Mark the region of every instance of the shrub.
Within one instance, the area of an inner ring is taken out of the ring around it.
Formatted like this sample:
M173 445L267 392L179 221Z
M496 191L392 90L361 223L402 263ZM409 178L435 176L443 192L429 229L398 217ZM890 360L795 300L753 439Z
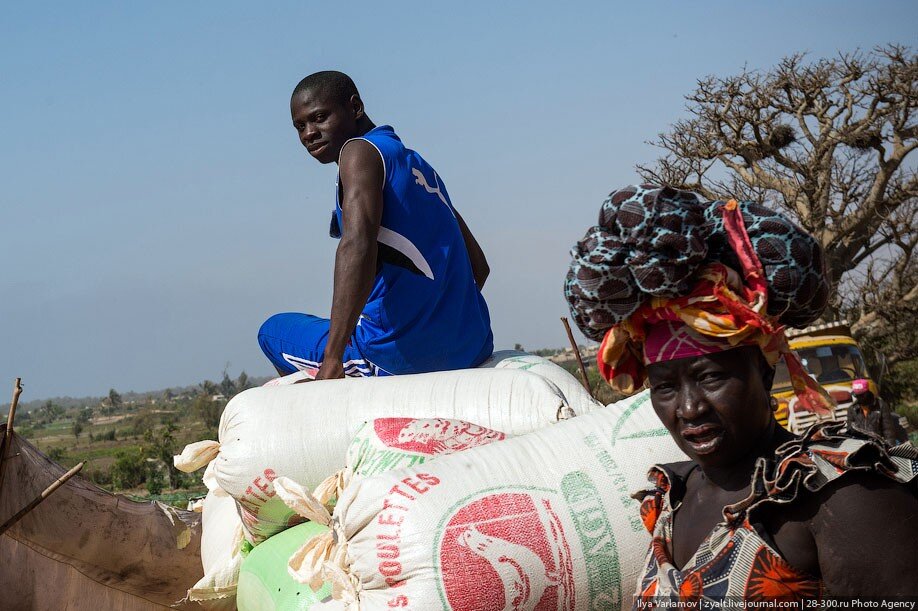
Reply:
M893 411L901 416L905 417L911 425L914 428L918 429L918 403L901 403L893 406Z
M101 486L109 486L112 481L111 473L100 469L93 469L86 474L86 477L95 484Z
M145 461L139 449L134 449L130 450L116 453L117 458L111 470L111 476L112 484L115 489L124 489L135 488L145 481L146 477Z
M896 363L882 380L882 388L881 393L883 397L893 402L918 400L918 359Z
M146 486L147 491L151 495L157 495L161 494L163 490L163 485L161 477L152 476L147 479Z
M137 436L143 435L147 431L153 429L156 423L156 420L152 414L146 413L134 417L132 423L130 431L132 435Z
M907 418L913 427L918 428L918 359L900 362L894 365L882 381L881 396L889 402L893 411Z

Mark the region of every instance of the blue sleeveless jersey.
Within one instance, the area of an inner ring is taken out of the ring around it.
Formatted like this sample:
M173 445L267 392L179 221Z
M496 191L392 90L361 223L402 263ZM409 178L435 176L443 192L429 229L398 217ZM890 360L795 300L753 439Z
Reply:
M355 340L365 358L390 373L403 374L473 367L486 360L494 349L487 305L475 283L468 253L446 188L433 168L415 151L406 148L390 126L379 126L362 136L378 150L384 163L383 211L378 239L379 265L372 291L355 330ZM330 234L340 238L341 208L336 184L336 207Z

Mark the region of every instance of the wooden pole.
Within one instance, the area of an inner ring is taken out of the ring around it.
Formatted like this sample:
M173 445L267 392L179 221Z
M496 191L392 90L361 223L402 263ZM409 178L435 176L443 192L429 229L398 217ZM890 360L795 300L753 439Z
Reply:
M574 339L567 317L561 317L561 320L565 328L574 353L578 362L581 375L581 380L584 387L590 395L591 397L595 398L589 383L587 373L578 347Z
M0 536L61 486L68 480L78 473L84 466L85 462L80 462L56 480L50 485L37 497L3 524L0 527Z
M13 425L19 398L22 392L21 379L17 377L15 381L12 399L8 416L7 423L2 444L0 444L0 494L2 491L4 464L12 441Z

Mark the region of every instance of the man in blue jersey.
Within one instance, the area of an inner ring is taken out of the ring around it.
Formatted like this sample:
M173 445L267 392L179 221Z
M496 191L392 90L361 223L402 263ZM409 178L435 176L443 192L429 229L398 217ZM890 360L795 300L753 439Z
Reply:
M488 308L480 292L490 271L482 250L450 200L441 178L419 154L405 147L390 126L375 126L367 115L354 82L342 72L326 71L309 75L296 86L291 99L291 115L300 140L311 156L322 164L337 163L336 203L330 230L332 237L339 238L334 271L334 288L330 320L299 313L276 314L267 320L259 331L259 345L281 375L301 370L314 371L316 379L413 373L473 367L487 359L494 350Z

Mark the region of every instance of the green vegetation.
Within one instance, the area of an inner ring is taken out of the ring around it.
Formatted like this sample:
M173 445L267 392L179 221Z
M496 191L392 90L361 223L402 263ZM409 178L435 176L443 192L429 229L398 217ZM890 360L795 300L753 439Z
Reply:
M613 390L605 380L601 376L595 363L595 359L588 362L585 358L584 362L587 373L587 379L590 386L593 397L604 405L623 399L625 396ZM569 372L580 381L581 375L578 364L575 360L558 363L560 366ZM560 349L554 353L559 353Z
M74 400L67 398L28 403L29 410L17 410L15 425L16 431L35 445L51 459L67 467L86 461L81 476L112 492L122 492L135 499L158 500L184 507L189 499L206 493L199 474L185 474L174 468L172 459L186 444L205 439L216 439L220 416L227 402L234 395L263 381L249 378L244 372L236 379L230 378L225 371L221 383L206 381L194 387L141 394L121 393L112 388L105 397Z
M144 394L120 393L113 389L104 397L75 400L67 398L31 402L31 409L17 411L15 426L18 433L28 439L51 459L68 468L85 460L82 476L111 491L122 492L135 499L154 499L184 507L189 499L206 492L199 474L185 474L175 469L171 460L186 444L205 439L216 439L220 416L228 400L236 393L266 381L251 379L243 372L236 380L224 373L221 382L206 381L194 387L169 389ZM918 429L918 360L897 362L883 378L882 394L896 412L908 419L914 429ZM593 358L585 358L588 379L595 398L605 405L623 398L601 379ZM580 374L576 361L572 358L558 363L579 380ZM542 349L533 353L548 357L559 354L562 350ZM913 441L918 441L918 432L913 432Z
M918 359L897 362L883 378L881 392L882 396L889 402L895 412L902 416L906 417L913 428L918 429Z

